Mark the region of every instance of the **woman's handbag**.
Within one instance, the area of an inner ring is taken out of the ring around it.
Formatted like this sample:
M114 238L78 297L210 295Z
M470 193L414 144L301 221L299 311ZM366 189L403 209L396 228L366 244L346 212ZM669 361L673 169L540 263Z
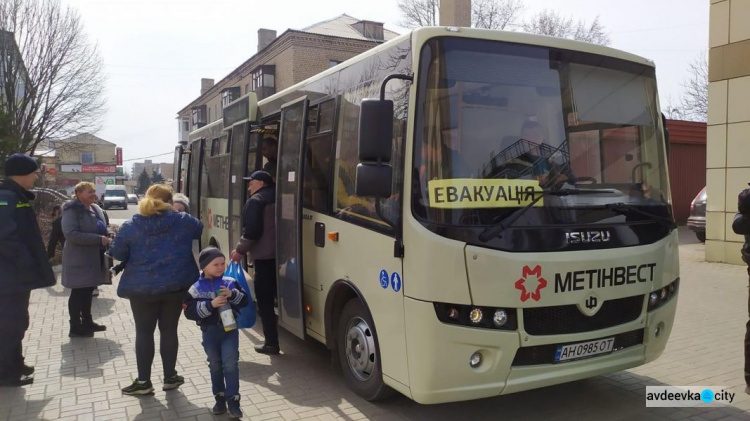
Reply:
M256 305L253 299L252 294L244 274L244 272L240 265L240 263L231 261L228 265L225 271L224 276L233 278L237 281L247 296L248 302L244 307L240 308L240 313L236 318L237 328L242 329L253 328L256 318Z

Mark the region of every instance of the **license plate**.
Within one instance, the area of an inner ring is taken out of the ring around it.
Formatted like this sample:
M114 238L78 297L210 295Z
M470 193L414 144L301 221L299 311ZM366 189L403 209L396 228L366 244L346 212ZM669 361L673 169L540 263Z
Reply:
M554 362L562 362L574 360L611 352L613 350L614 338L606 338L587 342L568 345L564 345L558 346L555 355Z

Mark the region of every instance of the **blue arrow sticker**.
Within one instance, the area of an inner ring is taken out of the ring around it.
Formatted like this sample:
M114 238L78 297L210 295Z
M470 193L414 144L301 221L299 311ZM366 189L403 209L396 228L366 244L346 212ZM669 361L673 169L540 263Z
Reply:
M383 289L387 289L389 285L389 276L386 270L381 270L379 278L380 284Z
M390 281L391 287L393 291L398 292L401 290L402 286L402 281L400 276L397 272L393 272L391 276Z

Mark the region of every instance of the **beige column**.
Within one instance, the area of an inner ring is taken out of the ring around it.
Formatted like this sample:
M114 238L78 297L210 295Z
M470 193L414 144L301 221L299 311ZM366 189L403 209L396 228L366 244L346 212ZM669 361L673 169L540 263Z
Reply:
M750 181L750 24L750 0L710 0L708 121L707 146L707 226L706 257L708 261L742 264L739 251L744 239L732 232L731 223L737 208L737 195Z

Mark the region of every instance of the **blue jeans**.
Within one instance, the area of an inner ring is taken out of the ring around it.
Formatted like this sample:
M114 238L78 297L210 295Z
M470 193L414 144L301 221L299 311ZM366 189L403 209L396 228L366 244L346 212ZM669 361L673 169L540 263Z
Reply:
M217 324L208 326L201 326L203 340L202 343L208 359L211 377L213 394L224 393L225 398L228 398L239 395L239 372L238 368L239 350L239 343L238 330L236 329L225 333L223 325Z

